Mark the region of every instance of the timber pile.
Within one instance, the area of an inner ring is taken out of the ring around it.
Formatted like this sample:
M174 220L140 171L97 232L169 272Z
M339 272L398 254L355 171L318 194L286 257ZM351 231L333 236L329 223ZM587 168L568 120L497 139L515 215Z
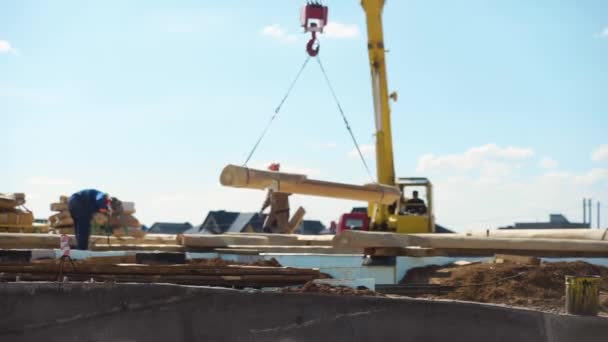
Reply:
M26 202L25 198L25 194L21 193L4 194L0 192L0 232L37 232L43 229L45 227L33 226L34 218L33 213L23 206Z
M341 247L364 248L367 254L380 255L436 256L490 256L496 254L510 254L551 257L608 257L608 241L600 240L569 239L559 238L488 237L482 236L469 236L462 234L401 234L378 232L345 231L333 239L334 246Z
M168 283L188 285L236 287L278 287L300 285L319 277L319 270L281 267L230 265L206 265L201 263L191 264L159 265L127 264L101 264L77 261L74 269L68 262L64 265L62 274L70 281L123 282L152 283ZM17 263L0 263L0 281L56 281L59 268L59 261L55 260L51 262L21 264Z
M113 230L113 234L119 236L142 236L145 234L140 230L141 225L137 218L132 215L135 213L135 206L133 202L123 202L123 213L116 218L111 218L109 225ZM50 210L57 213L50 216L49 219L50 226L59 234L74 234L74 222L69 211L68 204L68 197L61 195L58 202L50 204ZM94 227L93 226L91 234L97 234L102 235L106 233Z

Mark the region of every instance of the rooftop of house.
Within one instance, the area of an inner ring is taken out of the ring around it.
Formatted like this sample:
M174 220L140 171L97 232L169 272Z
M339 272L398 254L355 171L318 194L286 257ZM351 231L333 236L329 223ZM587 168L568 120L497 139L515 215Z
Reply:
M148 231L148 233L163 234L181 234L193 227L189 222L180 223L162 222L157 222L152 225Z
M550 214L548 222L515 222L513 226L501 227L498 229L557 229L561 228L574 229L583 229L590 228L589 223L571 222L562 214Z

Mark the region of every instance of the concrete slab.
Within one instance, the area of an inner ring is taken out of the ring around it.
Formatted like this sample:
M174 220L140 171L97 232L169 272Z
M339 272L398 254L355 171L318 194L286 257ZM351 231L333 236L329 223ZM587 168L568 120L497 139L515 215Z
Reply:
M195 341L283 341L287 342L314 341L392 341L509 342L516 341L569 342L573 341L604 342L608 336L608 318L568 316L491 305L446 301L433 301L407 298L347 297L316 294L286 294L158 284L2 283L0 289L0 340L17 342L30 341L61 341L65 342L102 341L190 342Z

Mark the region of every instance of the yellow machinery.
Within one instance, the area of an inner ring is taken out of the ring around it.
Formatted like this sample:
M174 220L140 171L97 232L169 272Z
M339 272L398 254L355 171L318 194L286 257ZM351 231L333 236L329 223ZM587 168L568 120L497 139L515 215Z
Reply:
M365 12L368 38L368 47L371 75L373 103L375 116L376 134L377 184L369 184L361 186L308 179L305 175L292 174L280 172L269 172L245 167L289 93L291 86L248 156L243 166L229 165L223 169L220 181L223 185L243 188L264 189L270 188L275 191L356 200L368 201L367 216L361 212L343 214L339 221L345 223L348 219L362 221L360 229L392 231L399 233L426 233L435 231L433 206L432 185L427 178L396 178L394 170L389 98L396 100L397 95L388 93L382 25L382 13L385 0L361 0L361 4ZM315 2L310 2L303 9L301 22L305 32L310 32L312 36L307 45L308 57L292 84L294 84L308 60L317 56L319 50L316 34L322 33L327 21L327 7ZM426 196L426 204L419 199L408 198L411 188L423 189ZM425 210L414 210L413 206L423 206ZM316 59L325 75L324 69L319 59ZM338 103L341 113L346 123L346 118Z
M372 91L376 130L376 140L377 180L379 184L399 186L404 196L408 193L404 189L414 186L425 187L427 199L427 212L423 215L406 214L402 209L405 203L405 199L395 205L369 203L368 210L371 230L387 230L402 233L421 233L434 231L434 221L432 195L432 184L426 179L404 178L396 179L394 170L389 97L396 101L396 93L390 94L388 92L384 42L382 24L382 14L385 0L361 0L361 4L365 12L368 38L368 49L371 73Z

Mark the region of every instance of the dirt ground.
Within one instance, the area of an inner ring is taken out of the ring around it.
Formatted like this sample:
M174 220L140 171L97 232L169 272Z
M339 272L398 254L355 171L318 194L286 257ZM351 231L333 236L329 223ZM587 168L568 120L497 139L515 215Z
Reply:
M368 289L354 289L349 287L343 286L332 286L324 284L319 284L311 282L307 282L307 283L301 286L297 287L290 287L279 290L284 293L317 293L330 295L353 296L376 296L385 297L386 295L372 291Z
M401 281L402 284L436 284L456 287L455 289L438 295L434 294L418 295L414 297L450 299L489 303L503 304L530 308L559 313L564 312L565 300L565 275L577 276L596 275L601 276L600 301L600 307L601 315L608 315L608 268L580 261L567 262L543 263L539 265L526 265L510 263L497 264L481 263L458 266L454 265L440 266L435 265L409 270Z

